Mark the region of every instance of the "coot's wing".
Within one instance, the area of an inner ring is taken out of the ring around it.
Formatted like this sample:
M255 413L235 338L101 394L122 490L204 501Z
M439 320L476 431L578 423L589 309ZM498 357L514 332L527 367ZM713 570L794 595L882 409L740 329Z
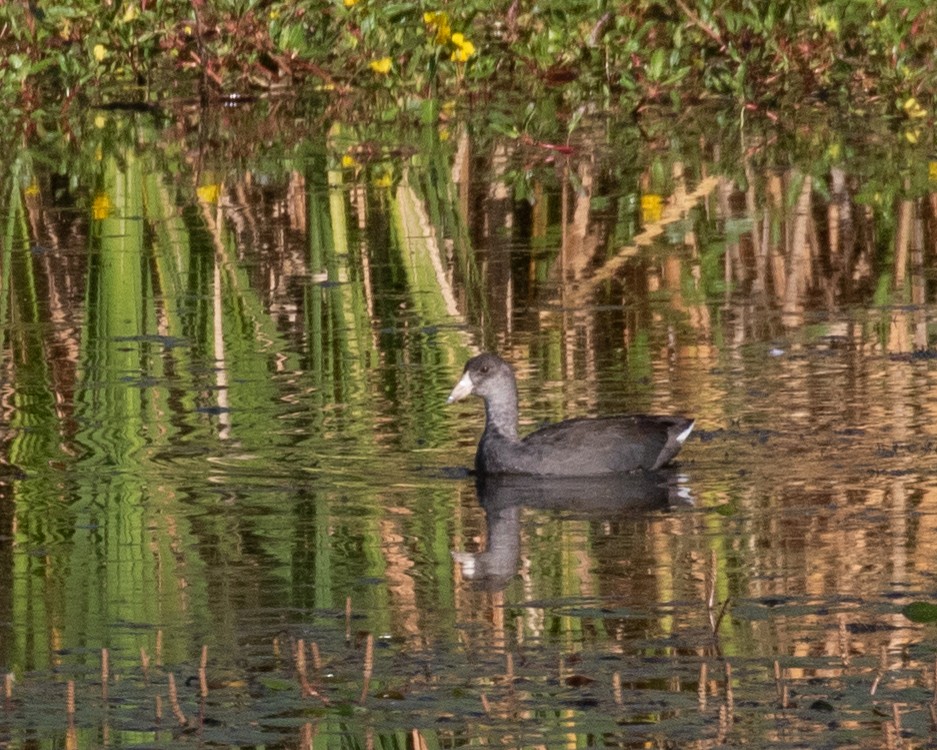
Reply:
M517 446L517 451L524 454L536 468L529 473L572 476L594 475L608 473L658 469L674 457L692 428L692 421L681 417L665 417L641 415L629 415L594 419L574 419L547 426L528 435Z

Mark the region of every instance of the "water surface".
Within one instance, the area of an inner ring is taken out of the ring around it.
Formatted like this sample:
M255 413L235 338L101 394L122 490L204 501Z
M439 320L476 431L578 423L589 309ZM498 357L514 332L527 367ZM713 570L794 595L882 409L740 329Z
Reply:
M3 203L0 407L0 669L11 675L0 713L0 741L10 746L163 747L201 743L248 747L532 745L756 744L780 747L873 747L923 744L933 728L935 641L928 606L935 598L933 538L937 538L932 184L927 163L879 144L838 157L768 138L741 152L730 129L702 127L696 141L598 120L575 133L568 152L491 132L476 120L378 130L346 123L265 122L261 104L230 113L220 136L206 142L192 118L171 124L136 115L90 113L75 147L26 144L10 155ZM653 480L476 484L469 470L483 422L482 403L444 404L467 356L496 349L518 368L523 430L567 416L633 411L692 414L698 426L671 472ZM237 139L260 120L267 129L266 149ZM902 175L873 167L898 161Z

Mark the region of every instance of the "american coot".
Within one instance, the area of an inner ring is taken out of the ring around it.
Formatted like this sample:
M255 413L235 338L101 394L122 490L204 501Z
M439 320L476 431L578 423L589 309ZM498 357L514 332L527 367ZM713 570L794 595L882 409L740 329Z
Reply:
M520 439L517 432L518 404L515 376L511 366L495 354L485 353L472 358L466 364L461 378L449 396L448 404L473 394L485 399L486 425L477 450L475 464L478 474L517 474L563 476L586 476L660 469L676 455L693 428L694 420L678 416L627 415L597 418L577 418L544 427Z

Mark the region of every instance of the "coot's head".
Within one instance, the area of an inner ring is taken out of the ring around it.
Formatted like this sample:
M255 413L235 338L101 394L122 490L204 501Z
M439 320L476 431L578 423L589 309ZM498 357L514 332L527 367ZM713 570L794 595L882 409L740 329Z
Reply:
M486 399L501 396L513 397L516 391L514 374L511 366L497 355L490 353L484 353L470 359L466 364L461 378L447 399L447 403L452 403L463 399L470 395L476 395Z

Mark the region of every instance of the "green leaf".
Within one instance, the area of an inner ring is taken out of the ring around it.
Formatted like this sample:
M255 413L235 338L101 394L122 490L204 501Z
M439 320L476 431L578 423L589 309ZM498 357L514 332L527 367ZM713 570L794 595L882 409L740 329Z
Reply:
M937 622L937 604L923 601L916 601L905 606L901 612L904 616L913 622L922 623Z

